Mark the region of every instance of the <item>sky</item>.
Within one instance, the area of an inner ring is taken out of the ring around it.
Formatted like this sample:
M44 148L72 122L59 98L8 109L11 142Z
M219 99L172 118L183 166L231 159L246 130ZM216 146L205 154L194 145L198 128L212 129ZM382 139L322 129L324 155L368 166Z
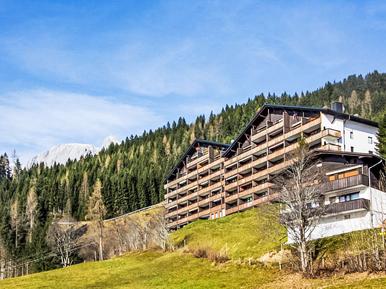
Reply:
M375 70L384 72L386 67L386 1L249 1L237 0L116 1L69 0L61 1L49 0L32 1L0 0L0 153L15 151L24 164L33 156L57 144L68 143L88 143L100 146L105 137L112 135L119 139L161 126L182 116L191 122L197 115L218 112L227 104L242 103L260 93L291 93L316 89L328 81L339 81L351 74L365 74Z

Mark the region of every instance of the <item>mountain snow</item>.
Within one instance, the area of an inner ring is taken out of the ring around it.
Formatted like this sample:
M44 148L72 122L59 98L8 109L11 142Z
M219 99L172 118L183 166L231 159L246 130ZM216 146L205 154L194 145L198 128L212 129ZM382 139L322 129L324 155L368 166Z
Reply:
M114 143L116 144L118 143L118 139L117 141L116 137L112 136L109 136L105 138L102 143L102 148L108 148L110 144Z
M65 164L68 159L74 160L78 160L83 156L89 155L94 155L98 153L102 148L106 148L112 143L118 143L115 137L111 136L107 136L104 140L101 147L99 148L91 144L87 144L73 143L56 145L51 148L47 151L43 153L37 155L30 160L27 164L27 168L28 168L35 164L43 163L48 166L51 166L55 163L61 164Z
M38 164L44 162L48 166L52 166L55 162L61 164L65 164L68 159L76 160L83 156L90 154L95 155L99 150L95 146L88 144L71 143L69 144L62 144L54 146L47 151L38 155L34 157L28 162L27 167L31 167L34 164Z

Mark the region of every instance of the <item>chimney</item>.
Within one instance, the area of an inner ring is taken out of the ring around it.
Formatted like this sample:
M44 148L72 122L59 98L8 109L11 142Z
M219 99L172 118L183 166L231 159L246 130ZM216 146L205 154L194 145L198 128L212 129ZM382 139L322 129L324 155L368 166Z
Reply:
M342 102L339 102L335 101L331 103L331 110L341 113L344 113L345 110L344 105Z

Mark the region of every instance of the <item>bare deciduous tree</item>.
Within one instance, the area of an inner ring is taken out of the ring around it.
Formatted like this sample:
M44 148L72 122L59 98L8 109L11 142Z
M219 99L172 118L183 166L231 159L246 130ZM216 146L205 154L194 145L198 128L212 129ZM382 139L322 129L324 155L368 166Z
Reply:
M283 207L281 214L281 222L287 228L288 233L299 253L302 273L306 273L309 268L310 254L309 242L313 231L324 211L324 207L323 202L320 202L321 190L321 183L323 179L323 174L320 169L316 167L314 161L307 144L304 140L300 140L297 148L290 157L292 163L283 174L275 178L275 183L280 191L279 199Z
M84 234L87 229L86 225L81 226L80 228L76 228L75 224L60 226L58 222L54 222L50 227L47 236L49 244L54 247L60 257L62 266L65 267L70 266L73 262L73 258L78 246L80 246L80 237Z

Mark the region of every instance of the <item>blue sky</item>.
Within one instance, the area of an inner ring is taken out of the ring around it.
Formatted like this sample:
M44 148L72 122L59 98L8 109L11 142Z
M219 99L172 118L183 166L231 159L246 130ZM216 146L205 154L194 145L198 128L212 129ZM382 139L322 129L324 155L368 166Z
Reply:
M386 66L386 2L324 1L184 1L32 1L0 0L0 152L16 150L23 162L56 144L75 142L100 145L105 136L114 135L120 140L131 134L141 133L145 129L155 128L184 115L189 121L199 114L219 111L226 104L240 103L261 92L291 92L317 89L327 81L340 80L350 74L365 74L376 69L383 72Z

